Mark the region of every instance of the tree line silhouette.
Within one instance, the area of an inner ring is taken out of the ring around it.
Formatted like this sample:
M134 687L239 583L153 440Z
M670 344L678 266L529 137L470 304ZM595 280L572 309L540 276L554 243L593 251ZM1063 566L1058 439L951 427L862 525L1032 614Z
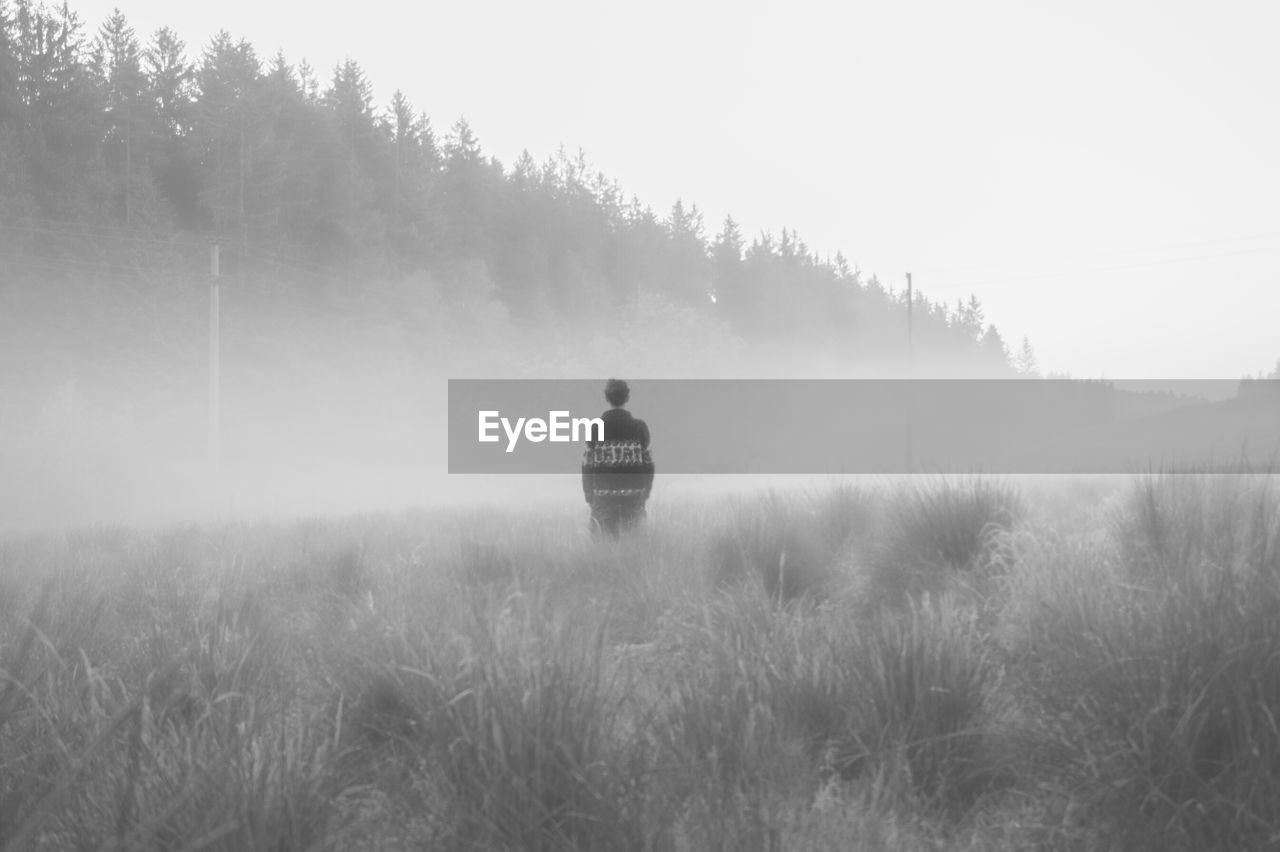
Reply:
M590 165L584 154L561 151L539 163L526 151L509 165L485 154L473 129L460 117L444 135L398 90L384 108L375 108L371 85L356 60L346 60L323 81L307 62L292 63L281 52L265 61L248 42L220 31L192 61L179 35L166 26L143 41L118 9L94 32L69 8L0 0L0 265L11 292L96 290L110 302L121 291L146 300L178 280L202 275L209 242L221 243L224 274L235 275L247 288L342 293L350 306L376 281L438 281L445 305L481 294L522 324L606 323L642 298L720 323L744 342L816 347L846 360L900 358L906 351L906 295L851 267L843 255L820 259L792 229L748 238L730 216L710 232L697 206L678 201L662 216ZM992 374L1034 371L1029 344L1015 358L975 297L950 306L917 294L911 307L915 352Z

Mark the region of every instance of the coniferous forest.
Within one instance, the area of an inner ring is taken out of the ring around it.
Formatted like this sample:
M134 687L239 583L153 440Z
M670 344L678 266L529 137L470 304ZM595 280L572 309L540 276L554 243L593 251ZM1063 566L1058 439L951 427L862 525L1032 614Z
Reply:
M696 205L679 201L660 214L589 165L585 154L562 151L540 161L526 151L512 164L487 156L478 135L462 117L440 130L398 90L387 104L374 104L370 82L354 59L327 71L279 54L268 58L225 31L194 49L167 27L148 36L136 33L120 10L96 27L66 5L53 8L21 0L3 6L0 39L0 263L9 302L56 290L67 300L79 289L133 312L168 288L206 274L209 242L221 243L221 271L252 291L287 290L297 300L321 292L355 304L385 281L437 282L445 308L480 299L523 325L606 324L643 298L722 326L746 344L806 339L844 360L888 355L905 344L905 299L853 268L843 256L818 257L792 229L748 235L733 221L706 223ZM985 322L977 300L952 307L916 298L914 324L918 346L988 371L999 371L1009 360L999 332Z

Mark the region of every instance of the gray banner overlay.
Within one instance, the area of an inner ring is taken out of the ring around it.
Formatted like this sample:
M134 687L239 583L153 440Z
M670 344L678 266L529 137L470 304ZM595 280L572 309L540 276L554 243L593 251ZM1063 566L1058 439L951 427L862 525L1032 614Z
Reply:
M656 470L661 474L860 474L915 473L1106 474L1158 470L1219 471L1280 469L1280 382L1268 381L867 380L633 380L628 410L648 423ZM449 380L449 473L575 473L581 464L583 441L549 441L554 420L560 436L571 437L571 419L598 418L606 408L602 380ZM482 411L488 422L488 442L479 441ZM527 428L533 418L547 423L547 429Z

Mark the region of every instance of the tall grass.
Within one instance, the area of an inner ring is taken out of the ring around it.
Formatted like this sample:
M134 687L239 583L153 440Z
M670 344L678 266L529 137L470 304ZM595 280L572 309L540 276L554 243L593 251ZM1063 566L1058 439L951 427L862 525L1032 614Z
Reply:
M444 848L534 850L641 849L654 826L644 820L649 805L644 790L652 748L645 729L626 703L627 691L609 657L604 620L597 616L565 618L538 592L517 592L485 602L474 601L446 631L427 628L367 647L364 668L375 677L352 672L346 687L352 696L345 723L348 749L373 750L366 771L397 761L409 772L400 781L430 791L435 845Z
M883 618L859 642L856 668L858 691L845 740L835 748L835 766L845 774L870 762L878 771L899 777L926 803L962 810L997 780L1000 768L989 742L992 733L987 720L997 675L984 657L969 626L950 611L926 607L915 608L904 618Z
M631 773L644 770L644 739L625 741L618 726L622 718L617 691L607 677L603 625L578 622L544 623L539 608L522 598L513 598L499 618L475 621L446 681L446 719L451 739L442 759L462 813L460 830L471 839L504 848L535 850L640 849L644 834L642 798L629 795L637 778Z
M1272 484L1264 478L1154 477L1137 481L1120 501L1087 488L1030 501L1006 482L971 479L662 507L643 530L619 542L593 542L578 515L419 514L146 533L113 530L0 542L0 587L11 593L0 629L0 848L693 850L1089 848L1258 849L1280 845L1280 618L1280 520Z
M1266 848L1280 842L1280 671L1280 549L1280 516L1269 481L1163 476L1140 482L1113 522L1115 556L1077 554L1073 561L1044 551L1028 567L1014 598L1019 598L1017 659L1038 711L1042 745L1062 771L1056 783L1068 785L1082 818L1122 839L1127 848L1192 849Z
M889 497L884 532L868 578L865 594L867 605L901 608L929 593L936 597L946 591L956 577L981 567L1001 534L1009 531L1023 512L1022 498L1016 489L1004 481L974 477L955 479L945 478L929 483L908 485Z
M327 805L327 747L322 727L304 717L265 708L240 674L221 684L209 702L197 703L176 687L191 656L178 655L140 681L131 683L94 664L83 650L65 656L58 652L60 634L43 602L33 613L21 642L2 658L6 684L0 697L0 761L7 767L0 790L0 849L115 848L299 849L314 848L333 824Z
M839 593L849 584L848 558L863 542L875 519L875 498L868 490L846 486L821 495L812 494L783 496L773 492L764 498L736 504L712 540L709 556L715 584L723 589L746 582L759 582L771 598L784 603L806 598L823 599Z
M667 684L671 698L668 731L673 752L696 765L690 777L715 780L733 791L779 783L779 773L791 773L794 786L808 787L832 772L847 779L875 780L883 788L925 807L963 810L1000 775L988 723L995 679L969 621L931 606L918 606L903 616L890 613L860 623L851 608L829 605L779 609L758 589L753 593L707 601L673 626ZM795 780L797 753L807 757L801 780Z

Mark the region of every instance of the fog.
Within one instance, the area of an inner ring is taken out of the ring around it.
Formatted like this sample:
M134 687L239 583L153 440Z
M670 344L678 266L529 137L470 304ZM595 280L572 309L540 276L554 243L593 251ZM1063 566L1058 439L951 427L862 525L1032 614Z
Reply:
M263 299L228 282L221 287L218 458L211 458L207 289L196 285L179 291L125 333L107 332L91 311L69 319L66 311L27 307L28 319L6 342L25 358L0 376L4 405L0 429L0 526L9 531L106 524L157 525L202 521L336 514L450 505L582 505L576 469L559 476L447 474L447 383L450 378L556 379L655 378L830 378L906 375L903 365L866 360L856 363L797 341L750 347L722 324L659 305L628 327L599 327L590 322L517 323L499 312L489 321L431 301L431 288L385 287L386 301L308 302L295 293ZM800 477L678 476L661 478L657 499L806 484ZM955 375L954 367L921 362L914 369ZM654 434L659 471L662 448L681 436ZM413 313L403 306L423 302L439 310ZM629 407L643 417L644 399L637 396ZM608 406L600 394L597 410L574 413L593 416Z
M562 475L448 474L447 394L449 378L592 379L603 389L604 378L834 378L989 375L976 368L964 373L948 362L854 361L795 341L751 348L723 325L658 306L653 317L627 328L593 328L592 322L531 324L500 317L489 322L437 303L437 313L404 310L431 293L397 286L381 290L387 301L303 304L296 293L262 299L227 284L221 306L219 454L216 463L211 454L207 291L192 287L167 303L151 321L167 334L111 340L90 316L53 336L39 317L18 333L29 369L4 373L0 441L0 526L9 531L110 524L154 526L180 523L348 514L422 507L499 505L582 507L578 472L570 466ZM662 475L663 448L682 439L657 430L652 440L660 474L654 503L765 489L804 489L846 480L833 476ZM628 407L643 418L646 400L638 393ZM593 417L608 405L596 394L597 409L573 413ZM1204 387L1205 396L1221 395L1222 383Z

